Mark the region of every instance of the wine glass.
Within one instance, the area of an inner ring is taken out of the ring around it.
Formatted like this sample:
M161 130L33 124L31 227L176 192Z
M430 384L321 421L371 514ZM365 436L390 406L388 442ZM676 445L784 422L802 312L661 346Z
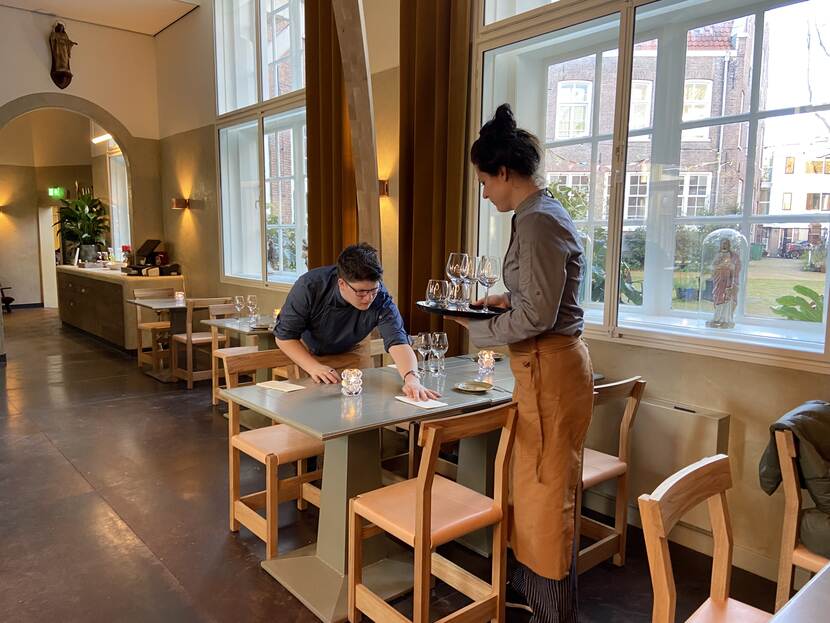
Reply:
M476 278L479 284L485 287L486 291L484 301L483 312L489 311L487 300L489 296L489 289L498 282L499 278L500 266L499 258L494 256L478 256L476 263Z
M438 360L438 370L437 375L443 376L445 374L444 367L444 356L448 349L448 340L446 332L433 332L431 339L431 348L433 356Z
M470 276L471 268L471 259L469 255L465 253L450 253L446 267L446 274L449 280L453 283L458 283L466 279Z
M233 297L233 302L234 308L238 316L240 314L245 306L245 300L242 295L238 295Z
M431 350L431 334L428 332L420 332L415 338L413 346L422 357L423 363L423 367L419 369L426 373L426 367L427 356Z
M258 303L256 295L251 294L247 296L247 307L249 314L249 319L252 323L255 318L255 314L258 313Z
M449 283L445 280L433 280L429 280L426 293L428 301L433 304L436 304L440 307L446 307L449 295Z

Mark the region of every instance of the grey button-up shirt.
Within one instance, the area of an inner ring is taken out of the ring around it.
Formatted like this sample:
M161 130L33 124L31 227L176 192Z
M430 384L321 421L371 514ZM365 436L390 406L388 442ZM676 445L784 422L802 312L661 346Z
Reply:
M578 302L578 295L581 279L583 251L577 231L570 216L560 203L541 190L525 199L516 209L513 217L511 239L503 264L503 278L510 298L511 308L508 312L487 320L469 322L469 333L472 341L478 348L519 342L525 339L549 333L573 336L581 335L583 328L583 311Z

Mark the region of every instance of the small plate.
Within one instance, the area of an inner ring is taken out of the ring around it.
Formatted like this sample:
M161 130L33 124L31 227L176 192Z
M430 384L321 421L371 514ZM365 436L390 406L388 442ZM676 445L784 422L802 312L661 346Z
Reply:
M492 384L486 382L473 380L471 381L466 381L458 383L453 386L455 390L465 393L484 393L493 388Z

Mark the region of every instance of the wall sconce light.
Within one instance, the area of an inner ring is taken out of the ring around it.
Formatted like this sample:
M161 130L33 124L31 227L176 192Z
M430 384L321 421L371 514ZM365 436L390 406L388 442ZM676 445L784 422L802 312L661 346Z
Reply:
M178 210L190 209L190 198L173 198L171 201L171 209Z
M91 138L91 142L94 144L98 144L112 139L112 136L108 133Z
M385 179L378 180L379 196L384 196L389 197L389 181Z

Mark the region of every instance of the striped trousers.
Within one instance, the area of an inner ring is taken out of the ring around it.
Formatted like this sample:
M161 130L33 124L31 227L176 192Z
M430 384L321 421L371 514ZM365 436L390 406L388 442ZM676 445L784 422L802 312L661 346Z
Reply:
M510 550L508 560L508 579L513 588L522 593L533 611L530 623L578 623L578 594L577 587L576 554L578 549L575 545L573 558L569 574L561 580L552 580L539 575L517 561Z

